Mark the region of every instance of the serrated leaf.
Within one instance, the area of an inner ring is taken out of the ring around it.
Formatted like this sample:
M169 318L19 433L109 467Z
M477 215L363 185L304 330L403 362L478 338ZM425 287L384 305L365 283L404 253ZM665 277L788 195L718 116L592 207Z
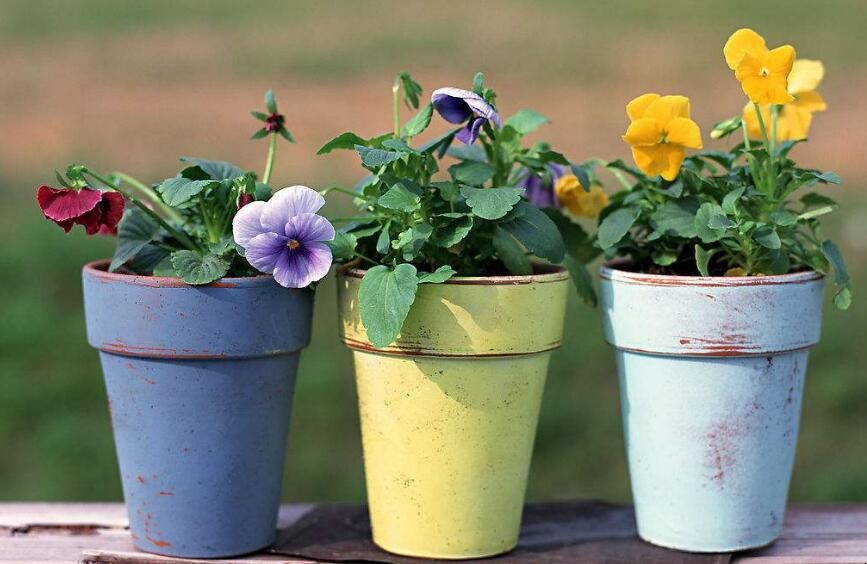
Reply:
M707 277L710 276L709 271L709 263L714 254L716 254L720 249L716 248L708 251L699 245L695 245L695 260L697 268L701 276Z
M361 158L364 165L371 168L379 167L393 162L405 156L406 153L366 147L362 145L355 145L355 149Z
M688 198L666 202L657 208L650 218L653 228L664 235L671 235L686 238L692 238L696 236L695 217L699 206L696 200Z
M156 237L159 232L159 226L155 221L136 208L128 208L124 213L118 226L116 250L109 267L109 272L114 272L135 256Z
M448 265L445 265L438 268L432 273L419 273L418 278L419 283L442 283L446 281L456 274L452 267Z
M531 275L533 271L531 262L527 252L521 244L509 233L498 226L494 234L492 242L497 252L500 259L512 275Z
M814 192L803 195L800 200L806 207L822 206L832 206L837 205L837 202L831 198Z
M753 239L766 248L774 250L781 248L781 240L774 228L768 225L761 225L754 230L752 235Z
M737 206L740 199L743 195L746 189L744 186L739 186L727 194L723 199L721 206L725 213L732 215L737 214Z
M218 187L220 183L213 180L191 180L181 176L177 176L164 181L155 188L159 192L164 202L171 207L175 207L181 205L208 188Z
M355 250L357 242L357 238L355 234L337 231L335 235L334 240L324 242L331 249L332 255L334 260L349 260L355 256Z
M485 162L471 160L463 161L457 164L450 166L448 170L455 182L472 186L480 186L494 176L496 169L491 165Z
M606 216L604 220L599 224L597 236L599 245L601 249L606 250L619 242L628 232L640 215L640 209L632 207L628 208L622 208L615 211Z
M401 183L397 183L386 191L377 201L378 205L386 208L405 212L409 213L419 208L420 200L419 196L411 192Z
M822 252L834 269L835 275L835 283L840 287L833 298L836 306L840 309L847 309L851 305L852 297L851 282L845 262L839 248L831 240L825 240L822 244Z
M474 224L472 216L466 215L462 215L453 221L436 229L434 241L436 245L444 248L448 248L458 243L468 235Z
M799 216L786 210L781 209L773 211L769 215L769 217L774 224L785 227L793 225L798 222Z
M368 146L368 141L354 133L350 132L344 132L328 141L317 151L317 155L326 154L338 149L355 149L356 146Z
M375 347L384 348L393 342L397 337L415 298L419 281L415 267L409 264L399 264L393 269L383 265L375 266L366 272L361 282L359 290L359 307L362 322L366 329L368 338Z
M450 147L447 151L447 155L463 161L469 160L485 162L488 160L483 148L477 145L461 145L456 147Z
M180 250L172 253L171 262L176 272L183 282L193 285L201 285L210 283L223 277L229 271L230 263L219 256L211 254L203 255L197 252L188 250Z
M402 130L402 135L405 137L413 137L423 132L429 125L432 117L433 109L433 105L428 103L412 118L408 121L407 121Z
M391 247L397 250L401 250L401 254L404 260L409 261L414 260L424 244L432 235L433 229L431 225L426 223L420 223L408 228L399 234L397 239L391 242Z
M565 247L563 239L555 223L541 210L528 202L522 201L517 204L512 218L499 224L500 228L508 232L513 236L525 247L536 256L547 260L553 263L558 263L562 261L565 254Z
M190 157L181 157L179 161L190 163L199 167L213 180L220 180L231 179L245 174L245 171L231 163L224 161L206 159Z
M495 220L503 217L521 201L521 197L524 192L524 188L512 187L484 188L475 188L468 186L460 186L460 192L475 215L484 219Z
M725 235L725 228L719 227L710 227L711 222L717 224L727 219L721 206L707 202L701 205L696 213L695 222L696 235L705 243L709 243L716 242Z
M153 244L147 244L138 251L127 263L129 269L137 273L147 274L151 273L156 266L169 257L170 251Z
M533 132L540 126L551 121L548 118L529 108L523 108L506 120L505 125L511 126L520 134L525 135Z

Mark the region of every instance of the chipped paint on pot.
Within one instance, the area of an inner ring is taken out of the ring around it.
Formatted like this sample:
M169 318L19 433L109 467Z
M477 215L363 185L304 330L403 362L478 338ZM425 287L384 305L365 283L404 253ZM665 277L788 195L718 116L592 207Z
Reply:
M560 345L569 282L567 273L559 270L526 277L454 278L443 284L422 284L398 341L379 351L370 344L359 318L357 295L362 271L343 269L338 286L342 339L353 351L360 412L368 498L374 542L388 552L417 557L458 559L490 556L511 550L517 543L529 467L550 352Z
M789 484L795 454L808 349L819 341L824 278L814 272L739 278L660 276L617 270L616 263L602 268L600 292L606 338L616 349L624 429L639 535L646 541L671 548L697 552L737 551L773 543L782 530Z
M283 289L270 277L231 278L206 286L190 287L177 279L106 273L107 260L84 266L83 279L88 342L100 351L130 527L136 547L149 552L180 557L227 557L255 551L274 542L293 390L300 350L309 342L313 297L311 291Z

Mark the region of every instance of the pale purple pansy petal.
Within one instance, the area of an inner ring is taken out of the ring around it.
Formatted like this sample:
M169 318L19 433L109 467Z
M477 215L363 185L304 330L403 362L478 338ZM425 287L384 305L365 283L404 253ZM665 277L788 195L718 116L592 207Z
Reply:
M335 235L335 230L329 221L321 216L310 213L305 213L291 218L287 221L284 232L286 236L302 243L318 241L330 241L334 239Z
M550 174L550 181L543 182L542 178L538 175L534 173L529 173L523 181L518 185L525 188L525 198L532 204L540 208L552 208L559 207L559 202L556 197L553 187L555 182L565 173L565 167L551 162L548 166ZM521 172L527 175L528 171L525 170Z
M325 205L325 199L316 191L304 186L291 186L277 191L266 204L260 219L263 227L270 231L278 233L282 232L288 218L305 213L315 213Z
M467 145L472 145L478 138L479 132L483 124L486 120L483 118L475 118L466 124L466 126L460 129L455 136L455 138Z
M289 252L288 245L288 239L284 236L275 233L267 232L258 235L249 240L245 248L245 257L250 264L259 271L267 273L273 272L281 257Z
M465 122L472 115L472 110L462 97L453 95L452 91L457 91L461 93L468 91L451 88L442 88L433 92L431 99L432 103L439 114L449 123L458 124Z
M501 120L495 109L479 95L471 91L450 87L436 89L432 94L431 101L438 113L448 122L458 124L467 122L465 127L457 133L456 138L466 144L473 144L478 137L479 131L485 121L489 120L501 127Z
M261 201L256 201L248 204L243 207L237 212L233 221L233 236L236 243L244 248L252 238L267 231L261 226L260 217L266 203Z
M281 255L275 266L273 273L275 280L282 286L292 288L301 288L321 279L328 273L332 262L331 250L323 243L313 242L302 246L295 250Z

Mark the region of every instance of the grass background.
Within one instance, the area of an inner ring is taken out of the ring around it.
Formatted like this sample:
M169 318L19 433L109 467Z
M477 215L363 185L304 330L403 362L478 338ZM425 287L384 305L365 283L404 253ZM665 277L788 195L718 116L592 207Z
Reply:
M281 145L275 185L302 183L317 187L354 182L361 172L352 155L313 156L317 147L333 135L348 129L370 135L390 128L390 83L395 72L408 69L429 91L442 85L468 86L475 70L483 70L498 93L502 114L529 105L553 119L541 134L573 159L629 157L619 137L626 125L624 103L645 91L688 94L706 137L712 122L738 112L745 100L722 59L721 46L735 28L751 25L774 45L793 43L802 57L823 59L829 72L820 89L830 108L815 118L810 143L795 150L800 163L840 172L845 185L828 190L845 205L828 220L828 232L843 246L856 282L856 303L849 312L826 311L823 342L812 352L792 494L794 500L867 500L867 380L864 376L867 278L867 172L864 168L867 68L863 38L863 5L857 0L762 2L627 1L445 2L398 1L334 2L115 0L4 0L0 6L0 263L4 284L0 322L0 500L118 500L121 494L97 354L85 343L79 272L83 262L112 254L112 240L64 233L41 218L32 198L37 185L52 182L52 170L75 160L103 170L120 169L152 182L175 174L179 154L209 156L258 170L264 162L266 143L247 141L256 125L246 112L260 107L262 91L273 87L299 145ZM571 300L564 345L552 360L529 487L531 499L586 497L628 501L629 490L612 353L601 339L598 312ZM333 279L326 280L318 293L313 343L302 357L284 483L285 500L363 500L363 478L357 414L349 355L337 341ZM346 210L340 201L325 208L336 214Z

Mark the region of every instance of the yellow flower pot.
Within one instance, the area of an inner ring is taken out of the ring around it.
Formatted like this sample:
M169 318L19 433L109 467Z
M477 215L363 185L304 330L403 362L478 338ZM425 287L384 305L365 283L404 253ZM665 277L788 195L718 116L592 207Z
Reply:
M517 543L529 467L550 352L560 346L569 283L567 272L558 269L522 277L454 278L443 284L422 284L398 340L384 349L373 348L360 321L357 296L363 270L343 269L338 286L342 339L353 351L359 401L368 498L374 543L391 553L419 557L457 559L491 556L511 550Z

